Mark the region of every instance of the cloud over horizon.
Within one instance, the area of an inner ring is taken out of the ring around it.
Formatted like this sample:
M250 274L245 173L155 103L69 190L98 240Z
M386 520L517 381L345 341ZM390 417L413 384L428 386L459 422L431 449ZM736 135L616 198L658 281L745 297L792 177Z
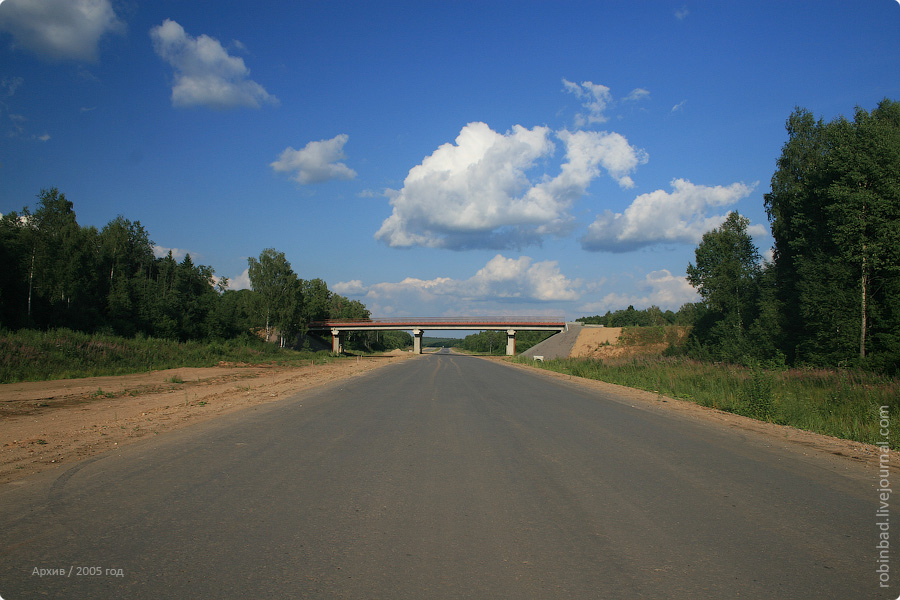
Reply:
M696 291L687 281L685 276L676 276L666 269L660 269L646 274L643 280L635 284L636 292L632 294L618 293L608 293L599 300L582 305L578 309L583 315L596 314L604 314L610 310L618 310L631 305L639 309L644 309L654 305L659 307L663 310L677 310L686 303L697 302L700 298Z
M331 288L338 294L361 300L375 314L381 317L400 316L521 315L525 305L529 314L559 314L563 311L580 315L599 314L633 305L640 310L656 304L664 310L678 310L683 304L700 300L696 290L688 283L684 275L674 275L668 269L658 269L644 275L642 280L634 281L634 293L611 292L600 295L604 289L615 289L616 285L606 280L587 282L580 279L571 279L563 274L557 261L536 261L527 255L512 259L498 253L469 279L436 278L427 280L409 277L397 282L385 282L370 284L357 280L337 283ZM601 298L579 305L574 303L591 298Z
M229 277L228 282L227 289L236 291L241 290L250 289L252 288L249 276L249 268L247 268L237 276ZM214 277L217 284L220 279Z
M381 316L396 316L396 305L416 306L419 311L437 316L449 316L457 314L498 314L504 312L519 313L515 307L523 303L573 302L580 298L582 281L568 279L560 270L557 261L535 261L526 255L515 259L498 254L471 277L464 280L441 277L429 280L407 278L401 281L366 284L359 280L336 283L332 289L339 294L362 299L372 312ZM460 312L461 304L466 307Z
M249 78L250 72L242 58L229 55L218 40L203 34L197 37L190 36L180 24L167 18L162 24L151 29L150 34L156 54L174 69L174 81L171 98L173 106L182 108L200 106L221 110L243 107L258 108L263 104L278 105L278 99L270 94L259 84Z
M190 254L190 251L180 248L170 248L155 244L152 248L155 258L165 258L170 252L174 260L182 260L186 255ZM193 253L192 257L197 255Z

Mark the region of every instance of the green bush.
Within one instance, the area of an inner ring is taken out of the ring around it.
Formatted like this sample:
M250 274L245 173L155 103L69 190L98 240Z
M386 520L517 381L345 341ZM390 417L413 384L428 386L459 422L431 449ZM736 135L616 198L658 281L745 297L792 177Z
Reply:
M750 375L744 380L741 390L741 406L740 413L754 418L767 421L772 419L774 412L774 379L771 373L757 366L750 367Z
M300 352L280 348L249 336L220 343L180 342L143 336L128 338L97 334L92 335L63 329L45 331L21 330L17 332L0 331L0 383L4 383L125 374L181 367L201 367L214 366L221 362L290 364L314 359L326 360L328 352Z

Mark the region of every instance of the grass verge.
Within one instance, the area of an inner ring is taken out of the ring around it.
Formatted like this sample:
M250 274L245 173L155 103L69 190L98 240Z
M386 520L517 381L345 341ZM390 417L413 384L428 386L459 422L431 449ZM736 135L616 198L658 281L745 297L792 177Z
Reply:
M151 338L128 338L87 334L61 329L48 331L21 330L17 332L0 331L0 383L7 383L128 374L181 367L202 367L215 366L221 362L255 364L306 364L311 360L322 362L332 359L329 352L300 352L281 348L250 338L209 343L197 342L180 342Z
M887 440L891 448L900 448L900 379L860 371L807 369L767 369L760 366L745 367L734 365L705 363L681 358L642 358L619 363L591 359L571 358L534 363L534 365L558 372L608 382L694 402L701 405L762 420L846 439L872 444ZM529 358L515 358L516 363L533 364Z

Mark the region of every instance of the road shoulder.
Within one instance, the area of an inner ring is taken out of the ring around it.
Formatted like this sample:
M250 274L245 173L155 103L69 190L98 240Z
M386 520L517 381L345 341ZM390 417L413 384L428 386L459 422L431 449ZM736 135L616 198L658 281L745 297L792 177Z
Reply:
M864 467L866 472L873 473L878 469L882 450L877 446L820 434L788 426L759 421L751 418L699 405L689 401L673 398L659 394L613 384L550 371L542 368L501 359L487 358L512 368L524 370L535 375L563 381L604 394L610 399L629 404L634 407L668 414L738 431L752 438L757 443L775 446L807 456L816 456L832 459L837 466L853 464ZM900 463L900 452L889 450L891 464Z

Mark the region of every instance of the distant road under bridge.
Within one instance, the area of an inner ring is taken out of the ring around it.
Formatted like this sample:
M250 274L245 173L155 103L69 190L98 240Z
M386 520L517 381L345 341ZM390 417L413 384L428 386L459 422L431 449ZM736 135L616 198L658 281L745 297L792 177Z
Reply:
M347 333L353 331L411 330L414 338L414 353L422 354L422 338L425 330L505 330L507 334L507 348L506 354L511 356L515 354L515 337L517 331L550 331L559 332L566 329L564 317L545 317L451 317L419 318L376 318L352 320L327 320L310 323L308 327L311 331L331 332L333 339L333 352L338 353L342 352L344 341Z

